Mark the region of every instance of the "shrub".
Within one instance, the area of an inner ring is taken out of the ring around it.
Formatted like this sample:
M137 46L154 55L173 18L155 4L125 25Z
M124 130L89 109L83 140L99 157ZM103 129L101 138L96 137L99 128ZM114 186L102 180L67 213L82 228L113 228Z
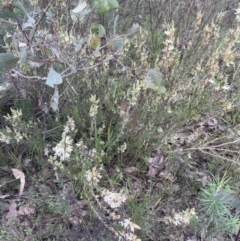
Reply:
M49 170L56 196L61 191L63 182L70 182L76 195L75 199L88 205L89 215L84 219L90 222L92 214L113 234L112 239L134 240L141 239L162 240L171 236L172 240L179 240L181 230L188 230L190 222L200 208L185 191L186 183L190 183L189 192L196 197L199 187L205 186L209 179L209 170L216 176L223 171L215 168L219 162L224 169L230 165L231 172L236 171L239 136L238 116L239 85L237 80L239 76L239 8L231 1L210 2L202 1L132 1L97 0L93 1L48 1L47 5L40 0L35 7L33 2L6 2L1 5L0 17L4 26L4 53L0 53L0 74L5 81L2 89L6 92L1 104L4 117L1 121L0 137L2 153L7 153L11 165L30 173L29 167L40 176L31 178L34 184L42 179L40 172ZM237 231L238 219L231 214L232 190L226 186L228 179L223 178L204 187L200 198L201 208L201 225L210 229L212 233L233 235ZM34 160L32 166L26 166L20 157ZM231 13L235 14L237 19L230 17ZM67 223L74 226L70 218ZM213 161L204 161L210 157Z

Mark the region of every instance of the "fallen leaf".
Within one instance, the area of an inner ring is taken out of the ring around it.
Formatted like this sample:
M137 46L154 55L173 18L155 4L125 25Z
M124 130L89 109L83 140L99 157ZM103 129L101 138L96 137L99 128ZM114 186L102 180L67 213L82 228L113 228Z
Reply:
M124 99L121 104L120 109L120 117L123 117L125 115L128 104L128 100L126 99Z
M23 205L19 207L18 215L30 215L35 213L35 208L30 206Z
M9 210L9 211L6 216L6 218L8 219L8 223L9 222L16 218L18 213L17 212L17 205L15 201L10 201Z
M130 130L130 132L134 130L137 125L139 118L140 115L138 111L137 110L134 114L134 116L132 124Z
M154 178L158 176L160 172L164 167L167 161L162 154L160 154L154 157L149 158L148 161L150 164L149 169L147 175Z
M159 170L156 168L152 166L149 166L148 172L147 175L154 178L159 174Z
M20 183L19 196L21 196L23 192L25 184L25 175L21 170L15 169L11 169L15 178L18 179L20 179Z
M138 171L138 168L133 166L129 167L128 167L124 169L127 173L132 173Z
M142 189L142 184L140 180L138 178L137 180L133 182L134 191L136 192L140 191L141 187Z
M160 173L159 172L159 176L171 181L172 183L174 181L174 177L173 176L170 172L164 171Z
M15 178L18 179L25 178L25 174L20 170L18 169L11 169Z

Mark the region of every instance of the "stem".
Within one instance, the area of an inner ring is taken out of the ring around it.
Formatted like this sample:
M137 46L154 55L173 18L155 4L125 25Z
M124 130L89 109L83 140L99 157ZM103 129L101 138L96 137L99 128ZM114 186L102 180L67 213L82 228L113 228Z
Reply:
M240 227L237 235L235 239L235 241L239 241L238 240L240 236Z
M43 13L41 17L37 23L32 36L30 42L32 44L33 39L37 29L44 16L49 8L53 2L55 0L51 0L46 8Z

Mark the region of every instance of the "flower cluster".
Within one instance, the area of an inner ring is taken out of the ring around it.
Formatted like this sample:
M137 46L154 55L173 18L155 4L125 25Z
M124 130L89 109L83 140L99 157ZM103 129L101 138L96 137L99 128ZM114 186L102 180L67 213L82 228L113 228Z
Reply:
M45 155L46 156L48 156L48 162L51 163L54 169L56 177L58 178L58 175L57 170L62 170L64 167L62 162L68 160L73 149L73 141L72 137L75 133L75 124L73 120L74 119L68 118L68 120L65 126L64 125L64 130L62 134L62 138L61 140L55 147L51 148L51 146L46 146L45 151L44 149Z
M60 142L53 148L53 150L55 153L55 155L59 157L61 161L68 160L73 149L73 143L72 134L74 133L75 129L75 125L74 121L70 118L69 118L67 123L62 134L62 138Z
M97 100L96 95L91 95L90 99L89 99L91 103L91 105L89 115L92 119L95 119L98 111L98 106L99 100Z
M64 167L62 163L63 162L59 162L57 159L57 156L50 155L48 159L48 162L51 163L56 174L56 176L58 176L57 174L57 170L61 169L59 170L62 170Z
M125 152L127 148L127 145L124 141L123 146L122 144L119 148L118 146L118 150L120 153L124 153Z
M137 80L135 84L133 86L131 92L131 98L129 100L131 106L135 106L137 104L141 90L143 86L143 84Z
M97 186L102 176L101 176L100 172L101 168L97 170L96 166L95 168L94 166L92 169L87 171L85 175L85 177L90 184L94 186Z
M130 232L131 233L125 233L125 232L120 234L123 235L119 237L119 241L123 240L121 239L124 238L124 240L131 241L140 241L142 240L138 238L135 234Z
M120 235L119 240L122 240L123 237L125 240L132 241L140 241L142 240L138 238L134 233L135 229L142 229L139 226L134 223L129 220L131 219L125 219L122 221L118 223L120 223L123 228L124 226L125 231L123 232L121 232L121 237Z
M30 136L29 131L30 129L36 125L37 124L29 120L27 123L22 120L22 117L23 115L21 110L17 110L11 109L11 115L4 116L5 120L11 125L11 128L8 126L5 127L5 129L0 130L0 142L5 142L3 143L9 144L12 142L16 142L18 143L25 139L29 139Z
M117 208L121 206L123 202L124 203L127 199L127 195L126 195L122 193L115 193L108 190L106 190L104 189L101 194L102 195L105 202L112 208Z
M164 217L164 222L168 224L168 223L172 223L177 226L187 224L189 224L192 217L193 219L193 217L197 218L195 210L195 208L190 208L192 209L186 209L186 210L179 213L174 213L174 216L172 217Z
M236 12L235 13L237 22L240 22L240 3L237 9L235 9Z
M168 70L170 68L168 67L172 67L178 63L179 59L179 54L177 50L174 45L175 43L175 28L174 23L171 23L167 28L167 29L164 33L166 37L165 41L163 42L165 46L163 50L163 54L162 59L160 62L161 68L162 66L164 70Z

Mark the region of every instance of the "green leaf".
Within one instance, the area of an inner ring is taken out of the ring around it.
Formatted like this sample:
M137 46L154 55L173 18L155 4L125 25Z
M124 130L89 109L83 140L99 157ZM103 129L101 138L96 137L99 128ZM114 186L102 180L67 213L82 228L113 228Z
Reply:
M58 73L51 67L51 68L48 74L46 84L53 88L54 88L54 85L58 85L62 83L62 76Z
M95 0L93 4L93 6L95 9L97 13L103 14L109 12L109 11L114 9L119 8L119 4L117 0Z
M13 2L12 5L13 6L18 9L22 11L24 14L28 15L28 13L24 7L20 2Z
M97 35L99 37L104 37L106 34L105 27L104 29L103 25L99 24L93 24L91 27L91 29L92 33Z
M2 9L2 10L0 14L1 18L6 19L10 18L14 18L15 20L16 16L15 13L12 9L11 10L9 6L4 6Z
M19 58L14 56L14 55L7 53L0 53L0 76L8 70L14 67L17 62L19 59Z
M112 10L118 8L119 8L119 4L117 0L108 0L108 4L111 11Z
M109 12L110 8L107 0L95 0L93 4L93 6L95 9L97 13L103 14Z
M147 87L153 90L159 92L157 93L162 94L166 93L166 89L163 82L162 83L163 76L159 70L157 69L159 68L153 68L155 69L151 69L147 72L145 80L146 82Z
M29 15L27 11L24 7L20 2L14 2L13 1L12 6L14 6L14 8L18 9L28 17L28 21L27 22L23 24L23 29L24 29L28 27L33 27L34 23L35 25L35 20Z
M115 38L109 41L109 47L115 52L119 50L124 48L125 43L125 39L121 37L115 37Z

